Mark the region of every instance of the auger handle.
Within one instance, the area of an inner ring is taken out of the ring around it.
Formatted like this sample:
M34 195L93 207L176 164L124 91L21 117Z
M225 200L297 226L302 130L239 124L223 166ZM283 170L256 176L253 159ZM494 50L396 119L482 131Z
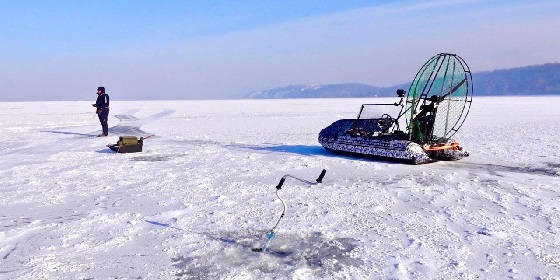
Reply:
M283 185L285 181L285 179L283 176L276 187L277 190L280 190Z
M326 169L323 169L320 174L318 178L316 180L317 183L322 183L322 180L326 174Z
M321 183L323 179L326 174L326 170L324 169L323 169L320 174L315 183L310 181L304 180L306 179L301 179L297 177L295 177L289 174L284 175L280 180L277 186L276 187L277 190L280 190L285 182L286 178L292 178L301 182L306 183L304 184L315 185Z

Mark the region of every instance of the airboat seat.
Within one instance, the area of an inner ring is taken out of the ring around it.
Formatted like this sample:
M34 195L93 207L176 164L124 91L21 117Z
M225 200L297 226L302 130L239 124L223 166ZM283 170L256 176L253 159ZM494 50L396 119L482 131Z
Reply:
M388 132L395 122L395 120L391 118L378 118L376 119L360 119L354 120L352 125L345 133L354 136L360 136L364 137L374 136Z

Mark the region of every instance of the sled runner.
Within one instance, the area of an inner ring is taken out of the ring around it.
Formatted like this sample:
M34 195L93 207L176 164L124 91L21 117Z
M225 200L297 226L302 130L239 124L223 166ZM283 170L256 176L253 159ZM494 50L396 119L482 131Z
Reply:
M339 153L383 158L404 161L415 164L419 164L442 160L458 160L469 155L456 141L450 138L460 129L467 116L472 102L473 85L471 73L465 61L456 54L442 53L429 59L421 68L414 79L407 94L403 89L397 90L397 94L400 99L399 103L379 104L362 104L361 108L356 119L343 119L335 122L321 131L318 138L321 145L327 150ZM393 117L388 114L384 114L376 118L369 118L365 112L369 109L378 106L393 106L400 107L400 112L397 117Z

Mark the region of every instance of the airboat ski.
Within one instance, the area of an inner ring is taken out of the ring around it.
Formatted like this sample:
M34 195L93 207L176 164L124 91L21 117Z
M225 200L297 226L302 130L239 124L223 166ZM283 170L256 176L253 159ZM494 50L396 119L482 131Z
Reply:
M451 138L462 126L468 114L472 102L473 86L471 73L467 64L459 55L447 53L441 53L432 57L421 67L410 86L408 93L401 89L397 90L397 94L400 99L399 103L379 104L362 104L356 119L342 119L335 122L321 131L318 139L322 146L330 151L340 153L376 157L404 161L414 164L421 164L441 160L458 160L469 155L457 142ZM392 106L401 107L397 117L393 117L388 114L383 114L379 117L371 118L365 113L368 109L376 106Z

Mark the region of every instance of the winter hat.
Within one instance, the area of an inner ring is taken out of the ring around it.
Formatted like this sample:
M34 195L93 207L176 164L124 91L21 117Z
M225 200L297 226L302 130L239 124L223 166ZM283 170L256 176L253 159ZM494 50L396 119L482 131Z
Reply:
M103 87L98 87L97 90L102 92L104 95L105 91L105 88Z

